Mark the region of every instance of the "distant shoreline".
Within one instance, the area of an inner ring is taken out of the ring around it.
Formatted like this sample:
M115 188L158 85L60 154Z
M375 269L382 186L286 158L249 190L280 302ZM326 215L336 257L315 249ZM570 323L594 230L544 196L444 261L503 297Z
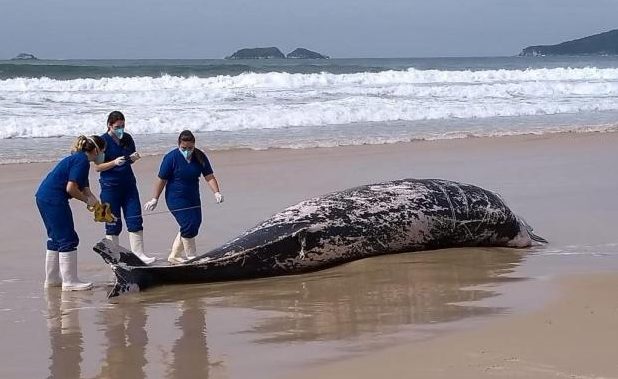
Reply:
M342 151L371 149L369 150L398 149L409 145L418 146L433 146L474 143L490 143L494 141L498 143L514 143L547 139L584 138L602 134L613 137L618 136L618 131L609 131L605 132L591 131L589 132L560 132L545 134L526 134L495 136L472 137L448 139L420 140L405 141L390 143L356 145L324 146L301 148L272 147L264 149L255 149L243 147L224 149L217 149L205 148L206 151L216 154L233 155L238 153L245 154L294 154L313 153L321 151L327 152L340 150ZM0 162L0 166L41 164L47 164L57 161L58 157L53 159L37 160L14 162ZM142 153L142 157L160 157L166 154L167 151L153 153ZM67 153L69 150L68 146L74 137L59 137L66 140L67 144ZM170 149L174 147L173 141L176 134L170 134ZM195 133L198 140L203 139L202 133ZM138 145L140 135L134 135ZM143 145L139 146L143 149Z

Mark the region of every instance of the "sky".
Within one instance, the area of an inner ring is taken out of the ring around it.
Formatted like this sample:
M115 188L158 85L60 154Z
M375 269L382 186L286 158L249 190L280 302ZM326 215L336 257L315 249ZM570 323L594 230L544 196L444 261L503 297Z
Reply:
M300 0L110 0L102 1L80 0L0 0L0 59L12 58L20 53L31 53L40 58L55 59L222 58L241 48L277 46L286 54L297 47L305 47L336 58L395 57L516 56L525 46L557 43L618 28L618 0Z

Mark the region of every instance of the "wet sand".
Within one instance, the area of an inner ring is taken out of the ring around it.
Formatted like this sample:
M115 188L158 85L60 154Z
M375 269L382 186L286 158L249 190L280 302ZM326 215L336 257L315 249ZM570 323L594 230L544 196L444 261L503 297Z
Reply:
M553 301L541 311L498 320L482 328L451 333L433 339L366 354L361 358L351 359L304 372L299 378L374 378L378 377L397 378L477 378L492 377L527 378L618 378L618 363L616 356L618 349L618 300L614 293L618 283L618 274L571 275L556 281L560 292L559 300Z
M591 335L614 328L611 317L587 319L581 311L594 296L594 307L606 315L611 313L612 287L614 276L600 273L618 269L618 239L615 221L618 215L617 132L477 139L324 149L214 152L209 154L226 200L218 206L206 186L202 187L205 220L198 238L198 249L206 252L281 209L309 197L362 184L407 177L451 179L475 184L501 193L511 208L552 243L540 249L455 249L367 259L309 275L231 283L162 287L110 303L105 296L112 272L90 248L103 235L102 224L95 224L82 204L72 204L80 238L79 267L81 278L95 281L94 292L66 294L56 290L42 291L45 234L32 198L38 184L52 164L0 165L1 207L4 217L0 252L4 258L0 283L0 320L5 329L0 355L0 375L4 378L37 377L153 377L268 378L314 373L322 377L363 377L409 373L436 377L457 376L458 371L430 371L449 362L471 376L526 373L547 378L533 368L552 366L552 377L573 371L582 375L618 376L618 367L596 362L617 346L577 342L583 330ZM164 260L177 228L169 213L145 217L146 249ZM143 201L149 200L160 157L146 157L135 165ZM547 334L546 346L527 336L539 336L546 324L530 321L559 309L575 316L560 319L565 326L559 333ZM541 349L571 357L563 362L542 358L531 360L519 350L541 358ZM482 368L493 365L505 356L529 363L503 363L503 371ZM491 352L474 361L461 356L468 349ZM428 350L413 366L408 354ZM97 175L91 171L91 181L96 190ZM560 283L575 273L576 279ZM358 362L372 362L373 369ZM465 337L478 345L466 345ZM502 347L504 334L511 336ZM469 363L471 372L460 368Z

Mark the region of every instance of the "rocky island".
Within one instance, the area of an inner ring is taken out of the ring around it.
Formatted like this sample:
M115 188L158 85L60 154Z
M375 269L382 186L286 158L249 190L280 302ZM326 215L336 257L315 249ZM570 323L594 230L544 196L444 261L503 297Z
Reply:
M291 52L286 56L276 47L268 47L264 48L244 48L239 50L224 59L287 59L285 58L294 59L327 59L330 57L304 48L298 48Z
M329 59L329 57L325 55L303 48L298 48L293 51L287 54L285 58L304 59Z
M20 53L15 57L10 60L38 60L38 58L32 54L26 53Z
M248 48L240 49L230 56L229 56L224 59L270 59L277 58L284 59L285 55L276 47L267 47L265 48Z
M582 38L553 45L546 45L530 46L523 49L519 56L539 56L562 55L618 55L618 29Z

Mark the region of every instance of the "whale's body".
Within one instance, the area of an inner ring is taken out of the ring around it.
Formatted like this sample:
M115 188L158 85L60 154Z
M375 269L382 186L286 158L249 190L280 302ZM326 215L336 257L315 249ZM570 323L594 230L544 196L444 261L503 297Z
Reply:
M110 296L163 284L207 282L255 278L309 272L372 256L454 247L490 246L523 247L531 246L534 242L547 242L532 233L532 229L509 209L497 194L472 185L437 179L406 179L357 187L304 201L280 212L225 244L182 265L170 266L146 266L132 253L105 240L98 243L94 248L112 267L117 277L117 282Z

